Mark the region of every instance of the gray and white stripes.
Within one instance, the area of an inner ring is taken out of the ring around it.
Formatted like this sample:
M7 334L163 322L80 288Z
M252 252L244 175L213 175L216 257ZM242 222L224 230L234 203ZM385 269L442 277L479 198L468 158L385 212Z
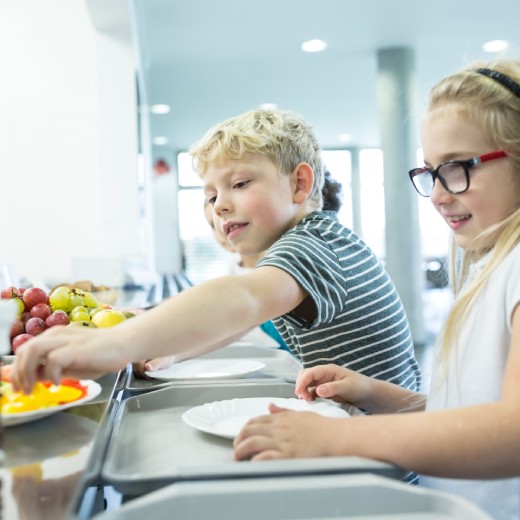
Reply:
M419 368L414 356L412 340L406 316L396 288L381 264L372 252L354 232L341 225L333 212L314 212L309 215L274 244L257 266L275 266L289 273L307 292L315 305L317 314L312 324L291 313L277 318L273 322L287 345L306 367L329 363L333 363L415 390L419 390L420 380Z

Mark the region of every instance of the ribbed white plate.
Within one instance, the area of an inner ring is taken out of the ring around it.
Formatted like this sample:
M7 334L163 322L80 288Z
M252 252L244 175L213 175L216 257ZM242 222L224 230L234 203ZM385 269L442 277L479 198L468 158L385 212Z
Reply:
M184 413L182 417L185 423L204 432L231 439L236 437L248 420L258 416L269 415L268 404L273 403L281 407L296 411L308 411L317 413L324 416L340 418L349 416L347 412L337 406L321 401L309 402L293 398L279 398L260 397L256 398L239 398L208 403L190 409Z
M236 358L224 359L199 359L195 358L174 364L168 368L154 371L147 371L146 375L153 378L166 381L177 380L200 379L218 379L239 377L265 368L265 363L259 361Z

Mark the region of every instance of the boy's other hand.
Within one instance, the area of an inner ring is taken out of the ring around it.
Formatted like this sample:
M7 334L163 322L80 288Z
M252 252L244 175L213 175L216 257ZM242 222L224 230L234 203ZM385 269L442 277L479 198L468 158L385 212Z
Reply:
M158 370L168 368L176 361L178 361L179 356L168 356L164 357L156 358L138 362L132 364L133 373L138 377L146 379L152 379L144 372Z

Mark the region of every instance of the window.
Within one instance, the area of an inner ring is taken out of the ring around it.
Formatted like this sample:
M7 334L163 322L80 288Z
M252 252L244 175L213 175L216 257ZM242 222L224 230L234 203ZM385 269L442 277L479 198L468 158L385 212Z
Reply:
M232 267L237 261L237 257L224 250L215 240L204 215L203 207L204 199L201 179L192 171L191 160L187 153L179 153L178 161L179 192L178 196L180 236L183 248L185 271L190 280L196 283L232 272ZM385 213L383 155L381 149L364 149L359 151L360 182L361 236L379 258L383 258L385 254ZM446 257L449 240L449 231L428 199L420 198L419 207L420 228L426 231L421 234L423 258ZM325 167L330 171L332 176L342 184L343 203L338 215L340 222L351 229L353 225L352 202L352 172L351 153L347 150L325 150L322 157ZM419 153L419 164L423 158Z
M382 258L385 256L385 225L384 175L383 158L383 152L379 149L362 149L359 153L360 185L360 200L362 237L364 241L373 251L377 257Z

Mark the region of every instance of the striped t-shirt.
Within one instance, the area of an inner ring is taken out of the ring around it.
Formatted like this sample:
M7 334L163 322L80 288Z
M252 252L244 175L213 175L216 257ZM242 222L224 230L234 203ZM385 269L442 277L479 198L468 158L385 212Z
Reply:
M420 372L414 354L409 325L398 293L388 274L370 248L352 231L339 223L335 212L312 212L281 237L258 263L256 267L273 266L288 272L296 280L314 302L317 315L312 324L290 313L273 320L285 343L306 368L322 364L332 363L417 391L420 385Z

